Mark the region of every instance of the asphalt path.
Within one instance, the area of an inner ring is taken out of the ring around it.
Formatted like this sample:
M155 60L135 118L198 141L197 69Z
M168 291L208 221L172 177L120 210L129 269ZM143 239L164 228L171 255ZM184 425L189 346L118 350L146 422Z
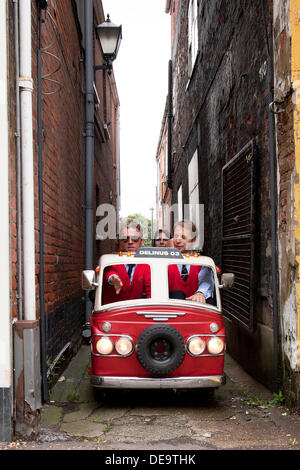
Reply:
M50 396L49 402L45 403L42 410L40 433L32 440L20 436L12 443L0 443L0 450L12 450L16 452L28 450L70 450L103 451L99 454L104 459L114 459L103 463L116 465L125 464L131 468L147 463L151 465L187 464L189 458L198 459L197 452L221 450L241 451L278 450L295 451L300 449L300 418L299 414L286 408L280 399L244 372L237 363L227 356L225 370L228 382L209 396L198 391L151 390L110 391L95 398L89 382L88 370L89 360L89 346L83 345L66 370L60 377ZM116 460L125 457L134 459L138 455L141 461L127 460ZM176 461L175 455L183 455L186 460ZM168 462L164 460L166 455L171 455ZM154 462L149 462L151 454ZM197 464L192 460L189 465ZM154 460L161 458L161 462Z

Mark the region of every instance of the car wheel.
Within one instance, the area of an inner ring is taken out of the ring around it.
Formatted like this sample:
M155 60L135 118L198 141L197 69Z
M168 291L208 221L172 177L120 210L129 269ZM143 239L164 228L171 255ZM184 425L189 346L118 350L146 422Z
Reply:
M161 375L169 374L179 367L183 360L185 355L185 344L184 339L180 332L175 328L172 325L152 325L144 330L137 339L137 349L136 351L137 357L142 366L148 371L154 374Z

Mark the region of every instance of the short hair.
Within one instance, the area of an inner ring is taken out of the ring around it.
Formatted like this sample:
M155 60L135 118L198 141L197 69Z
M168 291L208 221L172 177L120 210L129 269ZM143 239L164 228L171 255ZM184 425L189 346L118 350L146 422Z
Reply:
M177 221L174 226L174 233L177 226L179 226L183 228L187 228L191 233L191 237L192 235L191 241L195 241L197 237L198 233L197 227L193 221L187 219L183 219L178 221Z
M119 234L119 238L122 238L121 234L123 230L131 228L136 229L140 234L142 238L143 236L143 230L141 224L137 222L134 220L125 220L127 221L123 222L120 228Z
M157 240L160 234L163 233L165 234L168 239L172 238L170 237L170 233L169 231L162 228L161 228L156 231L154 236L154 240Z

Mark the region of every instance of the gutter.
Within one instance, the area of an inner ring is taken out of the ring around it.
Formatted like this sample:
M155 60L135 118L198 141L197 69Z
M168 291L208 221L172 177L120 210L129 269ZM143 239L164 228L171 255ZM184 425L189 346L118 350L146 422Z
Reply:
M93 0L85 0L85 69L85 95L86 101L85 124L86 152L86 200L85 205L86 221L85 236L86 234L85 247L85 269L89 270L93 269L94 226L94 85L94 68L93 45ZM82 334L85 340L89 340L91 335L89 322L92 312L93 304L88 295L88 292L85 292L85 326Z
M35 268L35 236L34 232L35 228L34 213L34 176L33 153L32 102L33 86L33 82L31 74L31 47L32 43L31 38L31 2L21 1L19 5L20 49L20 74L19 81L21 114L20 112L21 134L22 188L23 232L23 255L24 277L24 320L36 320Z
M172 86L173 86L172 79L172 60L169 60L168 75L168 112L167 116L168 122L168 182L168 186L171 190L173 188L172 173L172 125L173 111L173 107Z
M279 391L280 376L278 355L279 338L279 324L278 293L278 261L277 238L277 206L276 175L276 153L275 130L275 119L272 110L272 106L274 99L274 94L273 90L274 86L273 81L274 74L273 69L273 64L266 20L264 6L264 0L261 0L262 15L265 28L265 35L267 46L267 52L268 56L267 60L268 68L268 94L269 108L268 112L269 130L270 156L270 184L271 206L271 256L272 278L273 319L273 362L274 384L274 393Z
M15 49L15 71L16 93L16 129L15 133L16 141L16 151L17 173L17 259L18 281L17 293L18 305L18 320L22 320L23 315L22 275L23 277L22 268L22 205L21 200L22 196L21 185L21 136L20 113L20 103L19 80L20 73L19 68L19 27L18 29L19 19L18 11L19 9L19 4L18 0L15 0L14 5L14 17Z
M44 8L41 1L39 1L37 9L38 39L37 62L37 124L38 128L37 132L38 136L38 182L39 204L39 258L40 262L39 273L39 293L40 315L40 337L41 359L42 389L42 396L45 403L48 399L47 361L46 340L46 329L45 306L44 270L44 226L43 209L44 203L43 180L43 139L42 116L42 61L41 38L41 30L43 21L41 15L41 10Z

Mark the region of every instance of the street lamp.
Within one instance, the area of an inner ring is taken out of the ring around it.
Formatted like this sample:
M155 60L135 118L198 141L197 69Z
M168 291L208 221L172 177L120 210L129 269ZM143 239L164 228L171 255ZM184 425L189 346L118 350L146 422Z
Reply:
M96 31L101 48L103 57L106 62L106 65L98 65L94 66L94 70L107 70L110 75L112 68L112 62L116 59L121 41L122 37L122 25L118 26L111 22L109 14L108 13L106 21L101 24L96 26Z
M100 69L107 70L110 75L112 68L112 63L115 59L117 55L122 35L121 32L121 26L116 26L109 20L109 14L106 21L95 28L95 32L101 47L105 65L94 66L94 31L93 0L84 0L85 34L85 133L85 159L86 163L85 226L85 268L88 270L93 268L94 260L94 253L93 249L94 241L94 142L95 130L94 83L94 71ZM85 325L82 334L84 341L89 341L91 336L90 323L89 323L93 307L93 304L86 293L85 300Z

